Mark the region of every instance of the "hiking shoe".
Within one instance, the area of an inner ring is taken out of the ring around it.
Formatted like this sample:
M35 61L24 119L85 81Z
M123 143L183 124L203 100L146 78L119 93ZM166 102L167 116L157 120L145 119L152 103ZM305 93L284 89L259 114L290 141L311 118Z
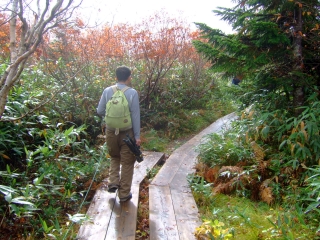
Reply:
M110 193L115 193L116 192L118 188L116 187L110 187L109 189L109 186L107 191Z
M130 193L127 197L123 198L120 198L120 202L124 202L129 201L132 197L132 193Z

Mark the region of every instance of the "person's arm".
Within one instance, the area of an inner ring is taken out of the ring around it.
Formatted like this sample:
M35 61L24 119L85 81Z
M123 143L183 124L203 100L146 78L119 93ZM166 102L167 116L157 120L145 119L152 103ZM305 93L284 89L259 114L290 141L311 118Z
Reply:
M131 117L133 129L134 135L136 142L136 143L139 147L141 142L140 137L140 113L139 98L137 93L136 90L132 98L131 109Z
M102 94L97 108L97 114L102 117L105 116L106 109L107 97L107 89L105 89Z

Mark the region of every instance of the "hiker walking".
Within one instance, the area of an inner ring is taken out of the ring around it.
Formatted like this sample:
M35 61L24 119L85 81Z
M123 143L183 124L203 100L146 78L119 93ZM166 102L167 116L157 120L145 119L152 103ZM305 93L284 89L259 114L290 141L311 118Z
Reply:
M140 112L139 99L137 91L129 86L131 85L131 70L125 66L121 66L116 69L117 84L113 86L107 87L103 92L97 108L98 115L105 117L106 127L106 141L111 161L109 172L108 187L108 192L116 192L118 189L118 196L121 202L129 201L132 197L131 188L134 168L134 164L136 159L130 149L123 140L129 135L136 143L139 147L141 142L140 137Z
M232 80L232 84L237 85L239 85L240 84L242 80L242 76L235 76Z

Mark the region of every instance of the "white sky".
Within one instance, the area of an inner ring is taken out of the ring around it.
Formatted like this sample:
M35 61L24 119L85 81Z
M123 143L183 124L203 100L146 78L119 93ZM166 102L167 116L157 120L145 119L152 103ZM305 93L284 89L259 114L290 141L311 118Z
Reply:
M97 22L103 24L108 22L111 23L139 23L141 20L151 16L157 11L163 9L171 15L176 16L185 20L189 23L191 27L194 27L193 22L199 22L204 23L213 28L217 28L227 33L232 33L232 28L225 22L220 20L212 11L220 7L233 7L235 4L230 0L224 0L222 1L216 0L141 0L84 0L81 6L84 19L90 17L91 21Z

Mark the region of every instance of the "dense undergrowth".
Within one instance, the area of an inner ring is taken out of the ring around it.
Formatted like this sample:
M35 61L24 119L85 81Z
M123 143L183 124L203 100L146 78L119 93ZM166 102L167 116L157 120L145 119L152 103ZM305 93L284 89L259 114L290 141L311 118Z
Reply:
M319 131L320 127L319 80L320 73L319 50L319 1L237 1L234 8L221 9L214 11L232 25L236 33L227 35L218 29L213 29L203 23L196 23L201 33L191 31L183 21L171 18L165 13L157 13L137 24L104 25L100 28L88 29L80 18L66 20L58 19L59 24L53 24L49 32L35 41L27 36L27 29L34 29L23 16L24 8L32 9L31 5L22 5L23 1L16 1L21 5L18 16L22 22L15 24L12 10L0 14L2 42L0 71L3 103L5 107L0 123L0 236L5 239L71 239L75 237L79 223L87 219L84 213L95 189L108 174L109 157L105 146L101 141L101 118L96 115L96 107L103 88L115 83L114 69L120 65L126 65L133 69L132 83L140 96L142 127L142 147L146 150L167 151L172 141L190 136L218 118L227 114L238 106L239 119L231 127L220 135L212 134L199 148L198 174L190 177L190 184L205 223L195 232L198 239L319 239L320 199L320 142ZM218 74L229 78L237 76L241 81L240 86L227 86ZM35 51L33 55L23 54L29 47ZM33 41L42 45L31 47ZM22 42L28 38L31 45Z
M311 107L305 107L299 117L286 118L286 112L276 111L272 112L265 111L258 105L252 105L249 109L240 111L239 120L235 122L230 130L226 130L222 135L209 135L206 143L199 146L199 160L197 176L190 177L190 183L204 222L195 233L198 238L210 238L210 234L217 239L245 239L249 236L253 239L309 239L317 238L319 223L319 168L315 167L318 151L318 100L311 96L309 100ZM97 137L101 132L99 119L95 116L89 119L94 123L88 129L88 123L79 125L73 122L59 120L59 114L52 108L45 107L42 111L12 122L1 122L1 181L0 185L1 199L1 220L0 231L2 236L9 236L13 239L39 239L48 238L71 239L76 235L80 223L87 219L85 213L95 190L107 175L108 161L107 149L101 140ZM143 109L142 146L143 150L150 150L168 152L168 146L172 145L176 139L182 139L198 132L212 122L234 110L240 103L244 84L240 87L230 86L220 79L213 88L208 88L204 97L192 108L184 108L174 106L166 111L155 109ZM30 107L34 106L42 95L28 92L22 86L13 90L10 96L6 113L8 118L26 113ZM148 234L146 217L142 217L141 224L146 228L145 232L139 229L137 235L144 236ZM141 216L147 216L147 209L140 208Z
M95 108L104 87L112 83L112 81L96 81L96 85L87 85L87 79L79 79L74 83L78 86L76 90L70 86L66 86L63 91L52 98L51 92L60 88L62 84L43 71L40 65L31 67L24 72L19 85L15 86L10 93L3 118L7 120L0 122L0 208L1 215L0 224L0 236L9 239L73 239L76 235L81 222L87 220L86 211L97 187L101 184L108 174L109 156L102 137L101 120L95 113ZM217 85L211 85L213 74L205 73L198 81L203 83L194 88L190 98L190 87L193 83L182 84L184 79L179 78L179 68L168 72L169 76L178 76L166 85L162 86L167 97L166 102L162 102L160 88L157 94L150 97L148 106L141 104L142 134L142 150L165 151L174 139L187 137L197 132L218 118L230 112L233 105L226 100ZM140 92L138 79L133 79L133 84ZM5 71L5 63L1 69ZM187 77L183 70L183 77ZM42 105L44 101L48 102Z
M118 58L110 58L107 62L94 58L97 62L82 62L82 57L71 51L73 44L63 45L53 41L46 48L48 55L33 59L27 64L17 83L11 90L0 124L0 235L8 239L75 239L80 222L88 220L85 214L95 190L108 175L109 156L101 134L101 118L96 115L96 107L103 89L114 83L114 70L116 66L123 64L134 68L133 87L139 92L141 100L142 149L170 153L169 148L173 146L176 140L188 138L219 118L237 109L240 118L220 135L214 134L207 136L208 140L199 146L199 161L196 175L190 176L189 180L204 223L194 232L198 239L318 239L320 232L319 222L320 176L319 162L320 152L319 122L320 110L316 73L312 72L311 80L305 90L305 100L300 107L295 106L292 94L294 85L287 84L291 71L280 71L286 76L282 82L278 72L271 70L268 75L252 67L253 73L241 82L240 86L230 86L226 80L207 70L206 62L192 51L191 59L188 54L190 42L179 59L173 56L170 62L148 61L137 55L135 61L124 55ZM140 214L138 236L148 237L148 210L140 206ZM226 77L236 74L239 69L221 69L217 64L216 72L222 71ZM6 70L9 61L5 59L0 66L0 76ZM143 202L147 202L148 195L145 191ZM173 52L168 47L167 58ZM149 175L156 174L150 169ZM254 59L250 53L249 59Z
M265 100L259 95L260 100L239 112L239 119L233 123L231 128L227 129L221 134L211 134L207 136L208 140L198 147L199 155L199 162L197 166L197 175L190 177L190 182L204 222L196 231L198 239L320 239L320 223L319 196L320 182L319 153L320 140L319 135L319 102L317 94L311 94L305 107L301 108L301 114L295 116L284 109L273 109L274 105L269 100L270 94L264 94ZM277 100L281 100L281 94Z

